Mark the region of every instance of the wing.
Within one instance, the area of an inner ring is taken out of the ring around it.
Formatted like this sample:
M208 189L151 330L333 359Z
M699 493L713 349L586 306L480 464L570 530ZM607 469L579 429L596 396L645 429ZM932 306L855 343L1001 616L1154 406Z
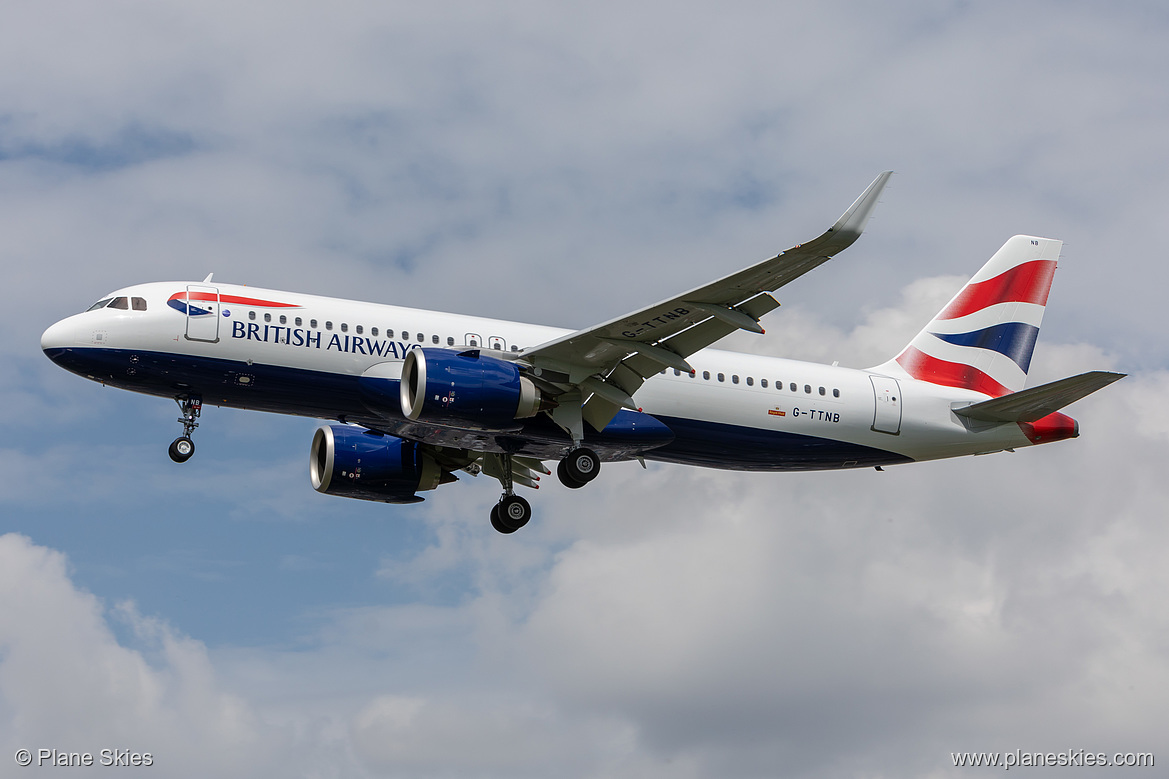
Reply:
M637 408L631 397L647 378L670 366L690 373L691 369L685 358L739 329L762 333L758 319L780 304L769 294L815 268L855 242L863 230L892 172L881 173L832 227L814 240L798 245L774 257L690 291L604 323L578 331L525 351L521 359L558 395L560 404L551 414L578 442L582 437L581 417L597 430L604 428L620 407ZM580 392L579 404L572 394Z

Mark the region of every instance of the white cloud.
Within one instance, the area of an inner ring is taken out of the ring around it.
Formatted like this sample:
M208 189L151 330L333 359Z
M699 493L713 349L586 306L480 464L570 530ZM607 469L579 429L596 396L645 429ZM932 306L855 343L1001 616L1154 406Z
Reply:
M193 764L223 776L250 776L261 766L283 762L292 748L286 736L260 724L248 703L219 687L204 645L174 633L164 623L138 615L132 604L120 604L112 613L130 629L146 651L129 648L118 642L99 599L75 587L69 579L62 554L33 544L25 537L10 533L0 537L0 588L4 605L0 612L0 695L8 712L0 736L7 757L20 748L89 752L99 761L101 749L130 750L153 755L153 771L162 776L189 776Z

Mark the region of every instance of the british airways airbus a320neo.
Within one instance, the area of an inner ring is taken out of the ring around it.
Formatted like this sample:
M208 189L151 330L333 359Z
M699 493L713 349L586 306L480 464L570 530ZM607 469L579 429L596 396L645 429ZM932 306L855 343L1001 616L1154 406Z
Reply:
M531 506L514 488L535 488L547 461L558 461L558 479L569 488L580 488L597 478L602 461L645 459L726 469L771 471L863 468L1000 451L1076 437L1078 425L1058 410L1120 378L1122 373L1092 372L1024 390L1030 361L1061 248L1058 240L1026 236L1012 237L896 357L873 368L858 370L707 348L738 329L764 333L759 319L779 305L771 293L846 249L858 239L891 173L882 173L827 232L759 264L619 318L578 331L363 302L202 281L148 283L111 292L88 309L53 325L42 335L42 349L58 366L103 384L177 400L184 433L170 445L170 458L183 463L195 452L191 438L204 403L339 421L316 431L310 451L310 482L323 494L407 504L464 472L499 479L503 495L491 511L491 524L501 533L512 533L530 520Z

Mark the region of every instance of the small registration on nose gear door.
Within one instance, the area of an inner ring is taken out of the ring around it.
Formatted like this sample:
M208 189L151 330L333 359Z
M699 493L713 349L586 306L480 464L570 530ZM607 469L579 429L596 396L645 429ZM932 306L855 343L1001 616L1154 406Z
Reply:
M218 289L209 285L187 285L187 320L186 339L191 340L217 343L220 313L220 302Z
M871 375L870 378L873 386L875 402L875 412L871 430L898 435L902 416L901 407L901 394L897 380L889 377Z

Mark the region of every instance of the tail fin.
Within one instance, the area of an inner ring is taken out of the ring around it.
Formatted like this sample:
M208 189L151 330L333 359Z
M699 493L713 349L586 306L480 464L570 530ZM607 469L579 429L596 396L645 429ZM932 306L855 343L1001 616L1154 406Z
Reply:
M878 372L903 373L913 378L935 384L973 390L996 398L1023 389L1061 247L1061 241L1030 236L1015 236L1007 241L994 255L894 360L872 369Z

